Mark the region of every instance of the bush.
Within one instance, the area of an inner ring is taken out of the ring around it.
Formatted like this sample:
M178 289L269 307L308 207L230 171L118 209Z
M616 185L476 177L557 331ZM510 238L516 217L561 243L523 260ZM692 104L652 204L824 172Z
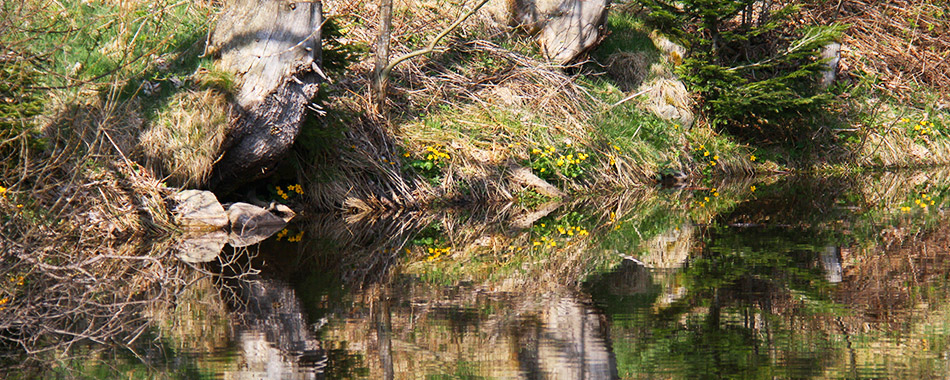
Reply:
M819 87L817 80L825 64L819 57L821 48L837 39L845 28L841 25L809 26L797 24L798 6L789 2L770 9L762 9L762 3L749 0L686 0L675 2L663 0L639 0L652 11L647 19L656 27L683 40L690 51L690 55L677 70L692 91L702 98L702 108L710 123L745 137L794 138L812 123L802 122L826 104L832 97Z

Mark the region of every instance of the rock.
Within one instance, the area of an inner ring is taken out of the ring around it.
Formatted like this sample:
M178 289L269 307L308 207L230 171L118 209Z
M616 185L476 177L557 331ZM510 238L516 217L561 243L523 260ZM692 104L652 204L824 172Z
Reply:
M173 199L177 204L174 211L176 221L181 227L187 231L207 231L222 230L228 226L228 217L224 209L212 192L199 190L184 190L174 194Z
M319 67L321 60L321 27L323 20L321 2L289 2L277 0L234 0L221 15L211 37L210 51L217 56L215 67L234 75L237 89L231 125L222 147L222 155L212 171L211 187L228 191L242 184L265 176L289 150L297 135L308 104L317 92L324 75Z
M228 242L234 247L242 247L252 245L264 240L282 229L294 216L291 210L282 205L276 206L282 216L275 215L268 209L246 203L239 202L231 205L227 212L231 227L231 232L228 237Z
M224 230L219 230L204 234L196 235L186 235L182 240L177 243L177 249L179 258L183 261L191 263L197 263L208 262L214 260L222 250L225 244L228 240L228 235Z
M495 0L488 3L485 9L496 21L522 28L532 34L539 33L538 39L542 46L545 56L552 61L561 65L569 63L594 46L599 42L606 29L608 0Z

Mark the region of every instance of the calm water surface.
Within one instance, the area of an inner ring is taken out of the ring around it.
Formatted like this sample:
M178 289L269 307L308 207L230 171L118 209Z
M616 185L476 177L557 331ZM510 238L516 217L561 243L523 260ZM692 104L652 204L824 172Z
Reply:
M882 173L859 178L811 178L789 177L737 181L685 189L653 189L581 199L567 204L534 206L531 213L516 205L366 217L313 216L288 227L288 232L250 249L226 249L217 261L194 267L193 281L179 292L173 307L149 315L151 330L132 345L89 344L56 354L55 375L65 377L284 379L537 379L742 378L944 378L950 376L950 219L946 212L950 174L934 173Z

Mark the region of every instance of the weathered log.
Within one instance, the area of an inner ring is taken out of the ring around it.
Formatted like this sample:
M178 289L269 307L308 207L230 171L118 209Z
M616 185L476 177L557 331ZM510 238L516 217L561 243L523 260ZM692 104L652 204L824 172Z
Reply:
M317 92L322 78L321 65L321 27L323 20L321 1L234 0L220 17L211 38L211 51L217 58L215 62L216 68L234 74L236 92L229 131L222 146L221 155L213 170L210 184L212 188L228 191L240 185L267 175L285 155L295 141L308 105Z

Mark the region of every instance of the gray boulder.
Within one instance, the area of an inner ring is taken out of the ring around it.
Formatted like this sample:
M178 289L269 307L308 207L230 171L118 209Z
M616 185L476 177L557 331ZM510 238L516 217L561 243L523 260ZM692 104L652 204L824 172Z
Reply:
M187 235L177 243L177 247L178 256L182 261L190 263L197 263L208 262L214 260L222 250L225 244L228 240L228 234L222 230L202 234L192 235Z
M284 228L289 221L294 217L294 213L286 206L278 205L273 206L274 214L270 207L266 209L259 206L239 202L231 205L227 212L231 227L231 231L228 237L228 242L234 247L242 247L252 245L264 240Z
M184 190L175 194L172 199L178 204L173 211L177 224L187 231L212 231L225 229L228 225L228 218L223 207L218 201L215 195L211 191L191 190Z

